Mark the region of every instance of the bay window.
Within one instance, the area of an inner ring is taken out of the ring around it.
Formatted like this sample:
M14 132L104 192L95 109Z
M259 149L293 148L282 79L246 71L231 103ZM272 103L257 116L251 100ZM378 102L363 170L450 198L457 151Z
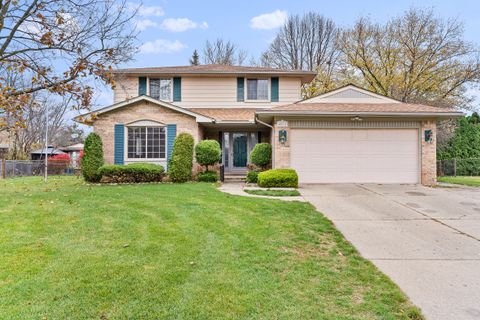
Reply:
M132 159L166 159L166 132L165 127L128 127L127 152L127 158Z

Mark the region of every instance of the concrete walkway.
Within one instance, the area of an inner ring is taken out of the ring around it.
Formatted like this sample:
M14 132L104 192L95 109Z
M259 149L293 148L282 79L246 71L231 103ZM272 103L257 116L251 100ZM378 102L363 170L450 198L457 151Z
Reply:
M459 187L453 188L430 188L414 185L307 185L299 189L306 200L310 202L321 212L327 216L364 257L370 260L402 288L415 304L420 307L428 319L480 319L480 188Z
M229 182L227 183L223 183L219 188L220 191L231 194L236 195L242 196L262 198L282 200L283 201L300 201L304 202L306 201L304 197L302 196L284 196L280 197L270 196L263 196L250 194L243 191L245 184L242 182Z

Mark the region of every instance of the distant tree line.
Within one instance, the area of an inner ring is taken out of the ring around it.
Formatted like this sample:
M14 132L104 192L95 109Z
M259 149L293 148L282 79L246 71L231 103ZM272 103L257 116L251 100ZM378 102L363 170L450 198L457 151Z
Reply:
M385 23L376 23L365 17L359 18L351 27L341 28L334 21L314 12L290 16L258 61L250 61L250 64L288 69L317 71L316 79L304 87L304 96L308 97L316 95L348 83L352 83L378 93L408 103L422 103L442 107L453 107L471 109L473 99L468 93L469 89L478 85L480 78L480 60L478 46L464 40L464 30L462 22L455 19L443 19L435 15L434 10L413 8ZM232 42L218 39L214 43L207 42L203 51L203 62L232 65L242 65L246 61L247 53Z

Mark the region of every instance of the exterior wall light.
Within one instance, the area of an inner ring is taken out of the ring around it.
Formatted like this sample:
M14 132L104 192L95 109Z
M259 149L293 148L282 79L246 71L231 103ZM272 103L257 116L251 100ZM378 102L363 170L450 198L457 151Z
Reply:
M281 130L279 130L279 141L281 144L285 144L287 140L287 130L283 129Z
M428 130L424 130L424 141L428 143L432 143L433 141L433 131L430 129L426 129Z

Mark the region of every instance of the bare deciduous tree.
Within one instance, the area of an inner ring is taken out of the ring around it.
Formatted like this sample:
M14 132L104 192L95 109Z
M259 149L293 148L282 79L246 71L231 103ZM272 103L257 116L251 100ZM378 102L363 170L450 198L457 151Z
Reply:
M262 65L275 67L283 69L289 69L317 71L318 75L315 81L307 88L305 93L309 96L309 93L316 93L327 90L332 88L334 84L333 78L339 53L335 46L338 30L333 21L324 17L317 13L309 12L302 16L298 15L290 16L269 47L261 56Z
M343 31L339 41L339 47L342 52L343 62L348 80L354 82L369 89L405 102L426 103L431 105L442 106L468 107L471 101L466 92L469 85L478 83L480 75L480 69L478 49L463 39L463 24L454 19L443 20L435 16L432 10L411 9L403 15L393 19L383 25L373 23L365 18L360 18L351 29Z
M205 64L237 65L242 65L247 57L247 52L241 49L235 44L230 41L226 41L218 37L213 43L207 40L204 47L203 52L203 60Z
M91 84L95 79L114 86L111 72L112 66L129 60L135 50L134 43L136 35L131 20L135 12L127 8L125 1L94 0L35 0L19 1L8 0L0 2L0 93L0 118L3 113L15 114L20 109L29 104L33 93L41 91L49 91L61 96L66 95L72 96L77 108L89 108L92 95ZM25 80L22 85L10 86L4 75L10 72L21 75Z
M51 94L47 95L42 95L36 93L31 96L30 102L24 108L21 121L24 125L22 127L14 126L10 126L9 135L10 135L11 149L10 157L14 159L21 158L27 156L31 149L37 147L44 145L44 139L46 122L47 104L49 109L48 116L48 126L49 144L58 145L68 142L70 137L64 137L65 133L71 131L72 127L77 127L77 125L69 123L66 119L66 113L70 110L73 99L73 95L65 96L60 99ZM17 121L17 119L11 119Z

